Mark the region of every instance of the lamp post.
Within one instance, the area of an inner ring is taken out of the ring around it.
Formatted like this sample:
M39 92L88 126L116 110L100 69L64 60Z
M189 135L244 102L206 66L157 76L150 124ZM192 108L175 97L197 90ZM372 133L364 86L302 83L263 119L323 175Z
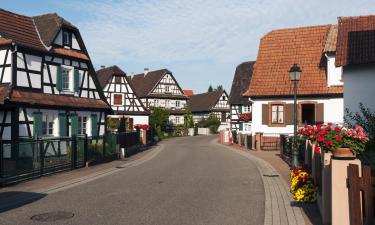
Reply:
M293 82L294 86L294 128L293 147L293 153L292 151L293 157L293 166L297 167L298 165L298 158L297 139L297 83L299 82L301 75L302 70L300 68L297 64L294 64L290 69L289 74L290 72L290 80Z

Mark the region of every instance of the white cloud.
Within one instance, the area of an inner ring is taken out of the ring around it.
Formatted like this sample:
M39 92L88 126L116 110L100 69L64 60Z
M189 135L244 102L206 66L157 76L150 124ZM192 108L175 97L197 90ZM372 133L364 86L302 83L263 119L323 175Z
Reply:
M187 1L177 0L160 1L142 0L122 0L116 1L96 2L88 1L84 3L72 3L82 15L81 20L77 24L84 36L85 42L95 63L105 64L136 65L157 65L162 67L169 66L183 76L182 80L189 86L196 85L188 79L198 79L202 76L185 74L183 66L193 67L208 62L203 68L221 65L206 72L207 82L198 87L202 92L211 80L219 81L229 88L236 65L246 60L255 60L258 48L259 39L266 33L273 29L288 27L335 23L338 16L368 14L375 11L375 5L369 0L354 1L344 0L329 1L325 0L308 1L296 0L203 0L191 0ZM189 68L189 72L198 70ZM225 67L225 74L221 70Z

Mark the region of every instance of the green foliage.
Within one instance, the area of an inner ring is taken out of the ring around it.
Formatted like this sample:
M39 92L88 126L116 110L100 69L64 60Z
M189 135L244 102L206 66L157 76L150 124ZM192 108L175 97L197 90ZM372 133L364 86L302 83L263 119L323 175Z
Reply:
M208 92L213 92L213 88L211 84L208 89Z
M149 118L150 122L150 123L153 127L157 129L168 124L169 120L169 112L166 110L162 108L156 107L152 108L151 109L151 114ZM157 134L160 135L160 133Z
M116 118L109 118L111 117L107 118L107 129L110 131L114 131L118 129L120 125L120 120Z
M354 125L359 125L362 127L369 138L369 140L366 145L365 150L359 157L363 163L371 166L373 172L375 172L375 112L370 110L369 108L364 106L363 103L359 103L359 107L360 111L355 113L351 112L347 109L345 111L345 121L349 126L354 127L356 126Z
M184 127L187 131L188 128L192 128L194 127L194 123L193 116L191 112L188 107L185 107L184 112Z
M224 89L222 85L219 85L213 90L218 91L223 91Z
M198 124L199 127L208 128L209 128L210 132L214 134L218 133L218 129L221 123L220 121L215 115L211 114L207 119L204 118L199 121Z
M176 126L173 132L173 136L178 137L184 136L185 134L185 130L184 125L176 125Z

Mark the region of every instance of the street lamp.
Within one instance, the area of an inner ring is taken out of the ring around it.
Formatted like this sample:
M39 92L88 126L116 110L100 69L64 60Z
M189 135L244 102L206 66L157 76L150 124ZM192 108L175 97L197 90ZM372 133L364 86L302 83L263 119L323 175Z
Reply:
M302 70L300 68L297 64L294 64L290 69L289 74L290 72L290 79L294 84L294 128L293 147L293 166L297 167L298 165L298 158L297 139L297 83L299 82L301 75Z

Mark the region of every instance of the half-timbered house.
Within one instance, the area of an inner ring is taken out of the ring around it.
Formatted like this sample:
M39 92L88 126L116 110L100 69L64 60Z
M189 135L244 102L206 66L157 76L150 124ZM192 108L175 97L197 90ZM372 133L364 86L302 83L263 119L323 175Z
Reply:
M109 115L109 117L114 118L123 119L128 126L127 128L131 130L134 129L134 125L139 124L148 124L148 120L149 112L135 93L133 88L129 81L129 79L124 71L119 68L120 67L114 65L114 66L103 68L97 71L98 80L103 90L108 102L111 106L114 111L114 115Z
M188 98L184 93L180 86L173 75L171 71L164 69L154 71L150 71L147 69L145 69L144 73L136 75L132 75L129 80L133 87L137 95L141 100L143 104L149 109L153 107L159 107L164 108L168 110L170 114L169 118L170 122L176 125L184 123L184 107L186 106Z
M233 80L230 94L229 98L230 110L230 129L234 131L245 133L249 133L251 130L252 110L252 106L251 102L248 97L243 96L243 94L247 89L250 83L251 78L253 70L253 67L255 63L253 60L249 62L244 62L237 66Z
M198 123L201 119L207 118L211 115L215 115L217 119L221 120L221 125L218 130L229 128L230 118L230 107L228 101L228 96L225 90L223 91L218 91L208 92L200 94L196 94L191 96L188 102L188 106L193 115L194 123Z
M78 28L56 14L49 14L32 17L20 15L0 9L0 131L0 139L5 140L17 140L21 138L26 138L81 135L96 136L105 133L105 122L106 114L112 111L105 99Z
M337 26L333 25L314 26L275 30L270 32L263 37L260 42L259 50L249 87L244 95L251 98L252 102L252 124L251 131L254 136L257 132L265 137L269 136L273 137L282 134L292 134L294 126L294 99L293 83L290 79L289 71L293 64L298 64L302 71L297 90L297 110L298 126L302 126L305 124L328 123L326 122L339 123L343 123L343 116L344 112L343 95L342 68L335 66Z

